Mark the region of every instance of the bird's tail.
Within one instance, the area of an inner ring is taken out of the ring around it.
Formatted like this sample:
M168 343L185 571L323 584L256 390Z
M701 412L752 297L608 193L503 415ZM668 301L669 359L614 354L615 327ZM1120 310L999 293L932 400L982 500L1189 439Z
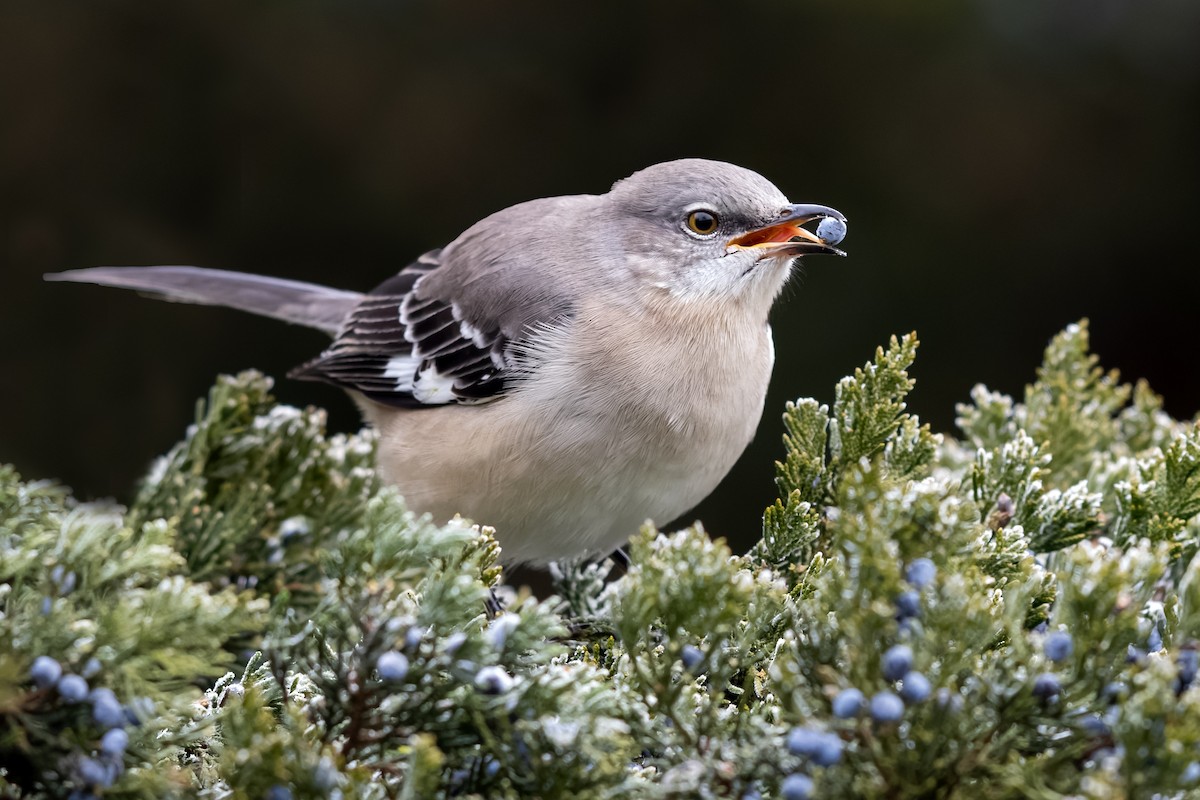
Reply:
M86 283L131 289L170 301L229 307L324 331L335 336L345 319L364 296L360 293L338 290L314 284L244 273L184 266L155 266L151 267L103 267L74 270L44 275L46 280Z

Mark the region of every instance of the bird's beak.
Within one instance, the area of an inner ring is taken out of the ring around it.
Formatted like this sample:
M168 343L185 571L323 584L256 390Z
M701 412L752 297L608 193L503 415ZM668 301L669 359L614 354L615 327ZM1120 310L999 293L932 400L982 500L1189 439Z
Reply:
M795 204L784 209L778 217L767 224L735 238L728 243L729 249L752 249L767 257L794 257L812 254L832 254L842 256L846 253L802 227L804 223L817 219L829 217L845 222L845 217L838 211L830 207L812 204Z

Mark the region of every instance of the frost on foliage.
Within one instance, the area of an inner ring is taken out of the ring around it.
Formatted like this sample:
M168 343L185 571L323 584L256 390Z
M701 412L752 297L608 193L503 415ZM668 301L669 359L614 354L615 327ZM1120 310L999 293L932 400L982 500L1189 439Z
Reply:
M615 565L611 558L595 561L581 558L553 563L548 566L555 594L563 601L563 613L578 624L610 618L611 590L608 581Z
M1035 383L1026 388L1024 406L1017 410L1016 422L1038 442L1047 442L1061 483L1072 483L1088 476L1094 458L1106 446L1118 439L1119 427L1116 415L1125 405L1130 395L1130 387L1119 383L1117 371L1105 371L1098 366L1099 357L1088 352L1087 321L1070 326L1054 338L1047 348Z
M220 379L181 443L157 463L128 510L76 503L63 488L0 474L0 797L427 798L943 797L951 798L1184 796L1200 787L1200 432L1167 417L1157 396L1099 369L1080 324L1057 336L1021 402L977 387L958 414L963 439L935 436L905 409L916 338L897 339L835 388L832 405L802 399L787 406L777 500L763 514L761 540L743 557L696 525L672 533L644 530L632 540L628 568L579 561L555 566L555 597L544 601L505 586L491 529L418 518L372 471L373 436L327 436L321 412L277 406L256 373Z
M995 451L1022 431L1051 459L1047 484L1061 488L1097 476L1114 456L1136 456L1164 446L1183 428L1161 411L1161 401L1143 382L1134 387L1120 383L1117 371L1105 371L1098 366L1098 357L1088 351L1088 325L1085 319L1058 334L1047 347L1035 382L1026 387L1022 403L978 385L972 392L972 404L958 406L958 425L973 447Z
M1119 383L1117 374L1100 369L1097 357L1088 352L1087 322L1069 326L1050 343L1035 382L1027 387L1022 404L978 386L972 393L973 405L960 405L958 425L978 452L971 479L975 499L987 513L994 513L1001 496L1013 504L1012 518L1029 532L1035 549L1055 549L1090 535L1105 535L1122 545L1144 538L1175 543L1181 557L1195 552L1195 518L1200 512L1200 438L1195 425L1179 424L1163 413L1161 400L1143 382L1134 387Z
M23 483L11 468L0 466L0 731L0 795L41 797L39 785L54 796L66 796L72 787L82 789L90 776L110 785L138 784L150 795L168 794L177 780L183 786L188 781L170 764L194 734L184 722L197 695L195 682L214 679L236 660L236 644L261 626L267 605L261 600L197 583L184 574L185 563L177 549L177 531L160 520L130 526L117 508L75 503L61 488L42 482ZM153 752L163 768L145 773L128 756ZM32 665L37 660L55 666L41 686L29 684ZM111 728L124 732L123 748L104 736Z
M915 383L906 371L915 358L918 341L915 334L909 334L898 340L893 336L887 349L878 348L874 360L856 370L852 377L843 378L836 387L829 437L830 462L836 472L888 449L889 464L899 476L918 477L922 469L932 461L936 438L907 413L904 399Z
M717 641L730 634L743 612L753 588L754 578L750 572L739 567L724 542L710 540L699 525L665 537L652 530L645 530L630 543L630 580L624 582L616 598L613 616L622 642L642 641L647 631L663 637L663 655L675 658L685 642L710 637Z
M1111 534L1116 541L1124 542L1142 537L1174 543L1189 556L1196 551L1197 536L1200 532L1195 523L1200 511L1200 428L1194 425L1172 439L1164 450L1154 449L1148 456L1139 460L1129 479L1116 484L1113 491L1116 505Z
M232 378L222 377L199 408L186 438L172 449L144 483L128 513L132 524L151 519L168 519L178 531L180 548L194 577L221 582L270 581L280 585L307 581L312 577L296 567L310 561L302 556L314 546L308 531L331 531L355 521L366 499L379 489L373 470L374 436L368 432L352 436L324 436L325 412L276 405L270 395L271 381L255 372Z
M1020 525L1029 540L1029 546L1036 551L1052 551L1070 545L1097 531L1100 520L1100 494L1089 491L1087 482L1081 482L1065 489L1046 489L1043 480L1051 461L1023 430L1017 429L1013 439L991 451L979 450L971 472L972 496L981 509L996 519L1003 519L1005 525Z
M929 472L941 437L935 435L914 416L905 413L905 398L915 383L905 370L914 362L918 341L914 333L899 339L892 337L887 349L878 348L874 359L837 384L832 414L828 407L808 398L787 405L784 416L786 459L776 463L776 483L782 497L764 513L763 538L753 554L777 568L799 568L820 549L821 523L818 507L833 496L841 474L861 461L881 454L891 473L898 478L918 478Z
M819 502L824 499L825 491L829 408L811 399L804 399L787 403L783 419L786 430L783 440L787 455L785 461L776 463L776 483L782 495L798 492L798 500L809 503Z

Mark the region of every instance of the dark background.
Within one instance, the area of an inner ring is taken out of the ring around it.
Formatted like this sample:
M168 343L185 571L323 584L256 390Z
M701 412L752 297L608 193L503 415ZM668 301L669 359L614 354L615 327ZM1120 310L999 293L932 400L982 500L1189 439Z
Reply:
M696 511L712 531L748 544L770 499L784 400L804 395L830 402L834 384L892 334L917 329L923 340L910 407L938 430L952 431L955 406L977 381L1016 394L1031 379L1047 339L1069 322L1088 316L1102 364L1151 381L1175 416L1192 417L1200 403L1195 327L1200 279L1192 252L1200 197L1200 4L1192 0L980 0L969 2L590 4L355 0L258 4L0 2L0 460L12 461L26 477L60 477L82 496L128 499L148 462L180 438L215 374L255 367L277 377L323 348L322 335L228 311L156 303L117 291L41 282L42 272L94 265L191 264L262 272L365 290L491 211L536 196L605 191L614 180L653 162L691 155L728 160L762 172L794 200L834 205L851 218L847 260L810 258L774 314L778 362L759 438L720 490ZM354 430L359 421L351 402L332 387L280 381L280 400L328 407L333 429Z

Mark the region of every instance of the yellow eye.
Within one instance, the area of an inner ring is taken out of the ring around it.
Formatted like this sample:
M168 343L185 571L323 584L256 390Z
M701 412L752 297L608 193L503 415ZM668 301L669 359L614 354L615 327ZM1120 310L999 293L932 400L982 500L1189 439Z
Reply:
M706 236L716 232L718 225L718 218L714 213L704 210L697 210L689 213L686 221L689 229L695 233Z

